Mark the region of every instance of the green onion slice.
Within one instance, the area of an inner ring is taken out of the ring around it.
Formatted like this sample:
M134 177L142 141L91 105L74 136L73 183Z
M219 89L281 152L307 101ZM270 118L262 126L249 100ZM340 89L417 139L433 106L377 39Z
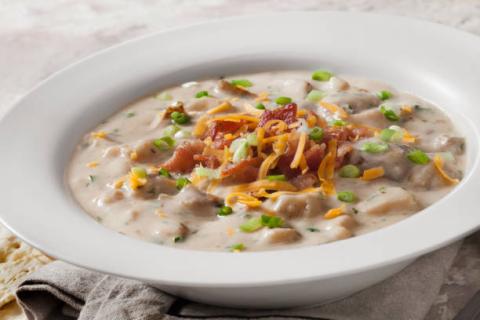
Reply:
M236 243L238 244L234 244L231 246L229 248L231 252L240 252L245 250L246 248L246 246L242 243Z
M275 216L262 215L261 218L261 224L266 227L271 228L276 228L281 227L284 223L283 219L281 217Z
M161 168L159 171L159 175L162 176L169 178L171 177L171 176L170 172L166 169L165 168Z
M317 70L312 73L312 79L318 81L328 81L334 75L330 72L325 70Z
M195 96L197 98L208 97L209 95L208 91L200 91L196 93Z
M227 206L223 206L218 209L218 213L216 213L220 216L225 216L229 215L233 213L233 209L231 207Z
M220 171L215 169L207 168L201 166L195 168L195 174L200 177L205 177L211 180L220 178Z
M287 180L285 176L286 175L280 174L282 175L269 175L267 176L267 180L272 181L285 181Z
M176 180L176 188L179 190L183 189L186 186L191 183L190 180L185 177L181 177Z
M248 233L254 232L255 231L263 227L262 221L260 217L255 217L248 220L239 227L241 231Z
M308 101L314 103L319 102L325 95L325 93L319 90L312 90L307 94L306 99Z
M352 164L350 164L343 166L339 171L339 175L344 178L355 178L359 177L361 173L359 168L356 166Z
M253 84L252 82L246 79L238 79L234 80L230 80L232 81L230 83L236 86L239 86L247 88L247 87L251 87Z
M337 193L337 199L340 201L348 203L352 203L356 201L356 196L353 192L347 191L344 191Z
M392 93L386 90L382 90L377 93L377 97L383 101L391 98L393 95Z
M175 145L175 141L172 137L168 136L165 136L154 140L153 143L158 149L163 150L169 149L173 147Z
M257 109L261 110L265 110L266 108L264 104L260 103L259 103L254 107Z
M309 138L314 141L318 142L322 140L324 135L324 131L322 128L318 127L313 127L315 128L312 128L309 134Z
M390 121L396 121L400 120L399 114L398 116L393 110L392 110L383 105L381 106L380 107L380 111L385 117L387 119Z
M418 149L413 149L415 150L412 150L407 153L407 157L411 162L416 164L423 165L428 164L430 161L430 159L426 153Z
M386 152L389 148L388 144L384 143L368 142L366 142L362 145L361 150L363 151L374 154L377 154Z
M280 96L282 97L278 97L275 101L278 105L284 105L288 104L292 102L292 99L290 97Z
M170 116L171 116L172 122L176 124L184 124L188 123L190 119L188 115L184 113L175 111L176 112L172 112Z

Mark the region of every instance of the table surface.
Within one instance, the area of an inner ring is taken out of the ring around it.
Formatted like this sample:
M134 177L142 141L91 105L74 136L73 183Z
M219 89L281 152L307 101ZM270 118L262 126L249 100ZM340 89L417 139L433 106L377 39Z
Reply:
M196 0L139 0L135 1L123 0L51 0L47 1L7 0L0 0L0 117L12 107L16 101L38 82L60 68L98 50L135 37L172 27L210 20L222 17L296 10L331 10L375 12L409 16L441 23L480 35L480 0L440 0L430 1L422 0L305 0L301 1L275 0L256 1L252 0ZM479 253L480 233L465 240L434 305L427 316L428 320L451 319L458 310L480 287L480 257Z

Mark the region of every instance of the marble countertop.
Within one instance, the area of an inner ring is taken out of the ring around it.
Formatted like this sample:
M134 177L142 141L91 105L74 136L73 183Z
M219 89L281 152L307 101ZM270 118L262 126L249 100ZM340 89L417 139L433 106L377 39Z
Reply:
M296 10L330 10L363 11L402 15L438 22L480 35L480 0L474 0L331 0L307 0L299 1L277 0L245 0L241 1L229 0L159 0L139 0L135 1L123 0L52 0L46 1L0 0L0 117L11 108L16 101L38 82L57 70L95 51L132 38L168 28L206 21L222 17ZM449 272L435 304L425 319L432 320L450 319L480 287L480 233L467 238Z

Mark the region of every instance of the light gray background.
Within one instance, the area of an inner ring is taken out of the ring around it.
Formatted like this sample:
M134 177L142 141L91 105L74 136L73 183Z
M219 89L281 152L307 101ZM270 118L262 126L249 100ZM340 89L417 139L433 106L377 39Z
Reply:
M268 0L259 1L249 0L165 0L161 1L141 0L0 0L0 118L23 95L35 84L57 70L82 57L113 44L132 38L168 28L230 16L265 13L294 10L339 10L376 12L409 16L441 23L480 35L480 0L342 0L306 1ZM443 287L427 319L436 320L451 319L456 312L480 286L480 259L479 248L480 235L475 235L467 240L462 247L451 269Z

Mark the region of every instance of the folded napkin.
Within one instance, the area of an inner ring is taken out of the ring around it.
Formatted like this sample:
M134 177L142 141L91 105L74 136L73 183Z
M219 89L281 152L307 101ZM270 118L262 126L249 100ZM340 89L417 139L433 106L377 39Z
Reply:
M421 258L391 278L342 300L323 305L305 308L270 310L244 310L221 308L193 303L174 297L157 289L137 281L115 277L83 269L58 261L52 263L31 274L17 287L17 298L29 320L108 320L209 319L243 319L248 318L279 319L383 320L387 319L406 320L422 320L428 312L456 255L461 243L458 242Z

